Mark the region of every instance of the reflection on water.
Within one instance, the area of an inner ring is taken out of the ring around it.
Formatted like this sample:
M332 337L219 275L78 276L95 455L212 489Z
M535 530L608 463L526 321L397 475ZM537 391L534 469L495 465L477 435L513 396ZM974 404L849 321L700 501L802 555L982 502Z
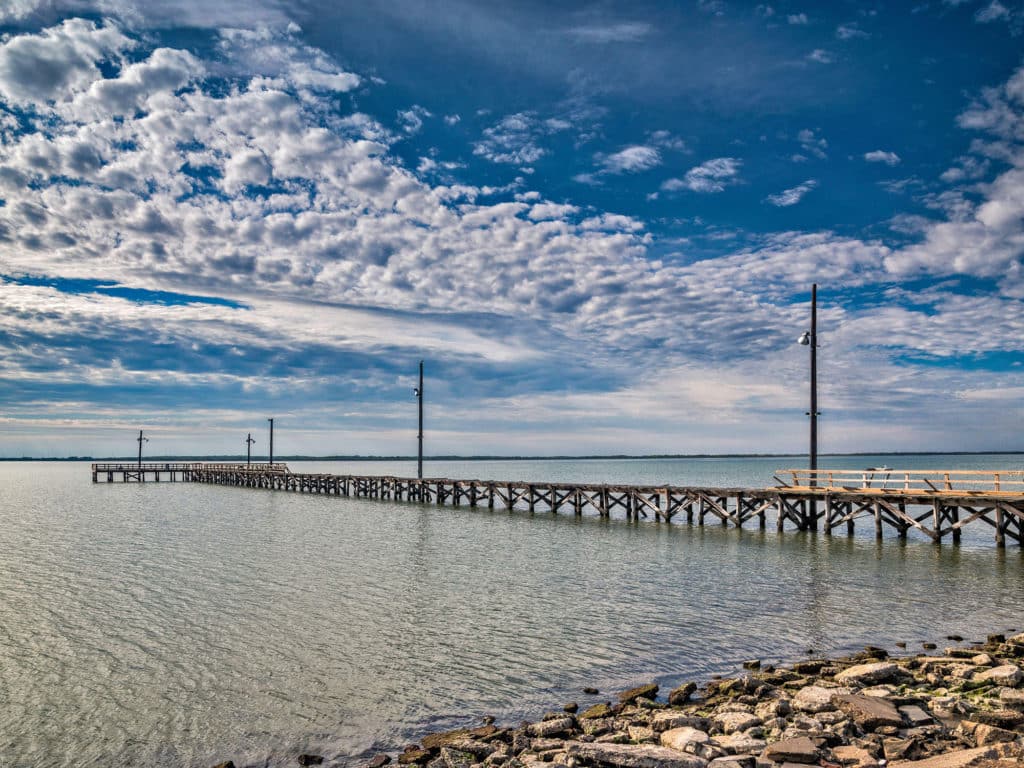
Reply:
M807 534L656 524L350 500L184 484L92 485L84 465L2 464L0 515L0 763L15 765L204 765L228 758L290 764L301 750L339 757L406 743L427 726L455 725L487 713L510 721L574 698L589 684L608 690L653 678L665 684L734 670L744 658L793 659L812 648L830 652L875 642L884 645L1023 628L1024 562L1018 549L998 551L987 541L960 547ZM606 462L603 470L615 481L702 476L692 467ZM478 467L466 476L536 477L572 472L571 466L535 463ZM735 485L765 468L754 460L754 466L706 465L708 476L731 476ZM602 470L598 461L578 466L581 481ZM462 476L458 464L436 474Z

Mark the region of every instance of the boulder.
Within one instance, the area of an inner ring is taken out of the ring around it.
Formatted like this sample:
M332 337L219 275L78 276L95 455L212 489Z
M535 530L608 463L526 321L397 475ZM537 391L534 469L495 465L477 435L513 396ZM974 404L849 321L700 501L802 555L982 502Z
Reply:
M793 709L811 714L836 709L832 703L832 697L837 694L850 693L850 689L843 689L827 688L815 685L811 685L800 689L793 698L791 704Z
M364 764L364 768L381 768L391 762L390 756L384 753L378 753L371 758L368 762Z
M731 755L733 756L722 757L714 759L708 764L708 768L755 768L756 764L756 759L751 755Z
M979 710L972 714L972 719L980 723L986 724L1008 729L1014 729L1024 724L1024 714L1015 711L1007 710Z
M469 768L474 764L475 760L474 756L470 753L447 746L440 749L440 757L443 762L445 768Z
M568 754L606 766L612 766L616 768L706 768L707 760L665 747L648 745L608 744L570 742L567 746Z
M748 729L762 724L761 719L752 713L736 711L714 713L711 719L724 733L728 734L740 731L744 731Z
M557 719L546 720L529 725L527 729L531 736L540 737L548 737L570 733L574 729L575 722L572 717L562 717Z
M415 748L408 748L398 756L398 763L402 765L420 764L424 764L430 760L431 754L430 750Z
M611 708L607 703L602 703L591 706L578 716L580 720L591 719L606 718L613 715Z
M949 752L921 760L896 761L888 764L888 768L969 768L982 762L994 758L996 754L995 750L989 747L978 748Z
M890 737L883 740L883 752L887 761L915 759L919 756L920 751L918 741L913 738L902 738Z
M622 692L618 694L618 698L621 703L625 704L633 702L640 697L651 699L655 698L659 689L658 685L653 683L636 687Z
M300 754L297 759L299 765L304 767L320 765L324 762L323 756L310 754Z
M843 745L832 748L834 759L842 765L851 768L876 768L878 761L866 750L860 747L849 745Z
M899 727L903 725L903 720L900 714L892 703L882 698L865 696L858 694L842 694L834 697L833 702L838 709L846 714L860 727L866 731L872 731L880 727L890 726Z
M696 744L702 744L710 741L709 735L705 732L694 727L683 726L662 732L660 736L660 741L661 745L681 752L688 751L687 747Z
M235 768L235 764L230 760L216 764L213 768Z
M1016 732L994 726L983 724L978 724L973 733L977 747L981 747L999 743L1015 741L1018 736Z
M1024 690L1016 690L1009 688L1002 688L999 693L1000 702L1005 707L1017 710L1024 710Z
M761 752L766 746L766 740L756 737L748 733L735 733L717 737L713 740L730 754L752 754Z
M898 708L899 713L910 727L920 727L930 724L935 721L930 714L917 705L906 705Z
M669 694L668 698L669 704L674 706L688 702L691 695L698 689L696 683L688 682L672 690Z
M972 680L976 682L990 682L996 685L1013 688L1019 685L1024 678L1024 672L1015 665L1009 664L992 668L979 672L973 676Z
M820 755L817 745L808 737L799 737L779 741L768 746L764 751L762 756L767 760L778 763L791 762L805 764L813 764L818 762Z
M652 728L656 733L683 727L689 727L704 731L709 728L709 720L704 717L686 714L676 711L666 710L655 713L650 722Z
M835 681L842 683L849 683L853 685L866 686L876 685L897 679L906 673L897 664L890 662L876 662L852 666L836 674Z

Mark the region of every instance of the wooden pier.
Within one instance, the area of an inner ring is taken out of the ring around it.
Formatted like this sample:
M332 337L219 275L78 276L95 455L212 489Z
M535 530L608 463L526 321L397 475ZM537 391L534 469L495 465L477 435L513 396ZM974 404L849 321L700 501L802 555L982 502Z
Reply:
M967 524L986 524L994 530L996 546L1003 547L1010 540L1024 547L1024 472L905 471L885 470L780 470L775 477L777 485L759 489L523 482L292 473L285 464L128 463L92 465L92 482L180 481L313 494L443 505L527 510L531 512L567 513L663 522L684 519L689 524L703 525L707 520L741 528L748 524L766 529L770 512L777 530L823 531L829 536L839 529L853 536L856 521L870 522L879 540L886 529L903 539L914 529L939 544L947 535L957 544Z

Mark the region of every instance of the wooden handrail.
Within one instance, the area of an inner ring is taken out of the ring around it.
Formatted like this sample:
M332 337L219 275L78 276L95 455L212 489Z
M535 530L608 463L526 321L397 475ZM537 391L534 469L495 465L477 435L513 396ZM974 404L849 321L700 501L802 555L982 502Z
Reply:
M849 491L858 490L880 490L929 493L982 493L986 492L1007 493L1024 493L1024 470L898 470L886 468L865 470L787 469L776 471L776 478L790 476L793 482L780 486L788 488L811 488Z

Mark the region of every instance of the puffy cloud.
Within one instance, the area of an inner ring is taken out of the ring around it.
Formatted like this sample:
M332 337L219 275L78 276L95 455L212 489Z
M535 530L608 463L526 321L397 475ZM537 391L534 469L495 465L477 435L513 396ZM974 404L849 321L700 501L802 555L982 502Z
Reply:
M814 131L810 129L802 129L798 134L797 138L804 152L820 159L825 159L827 156L826 150L828 146L827 140L816 135ZM802 161L807 158L801 158Z
M901 161L900 157L895 153L890 151L874 150L864 154L864 159L869 162L876 163L883 163L890 166L898 165Z
M791 25L799 25L801 26L809 24L809 20L807 14L802 12L797 14L791 14L787 16L787 22Z
M24 104L69 101L100 78L99 64L111 58L117 59L134 44L113 24L100 25L81 19L70 19L37 35L17 35L0 44L0 96L13 104Z
M807 55L807 60L822 64L830 64L834 62L834 57L832 53L824 49L819 48L812 51L811 53Z
M676 191L684 189L702 193L714 193L723 191L727 185L737 183L739 171L742 162L735 158L723 157L709 160L689 170L682 179L675 178L669 179L662 183L661 189L665 191Z
M796 186L785 190L778 194L770 195L766 198L767 202L778 207L788 207L797 204L807 193L816 188L818 184L816 180L810 179Z
M606 173L614 174L633 173L649 170L661 164L661 155L655 148L641 145L634 145L609 155L602 155L597 158Z

